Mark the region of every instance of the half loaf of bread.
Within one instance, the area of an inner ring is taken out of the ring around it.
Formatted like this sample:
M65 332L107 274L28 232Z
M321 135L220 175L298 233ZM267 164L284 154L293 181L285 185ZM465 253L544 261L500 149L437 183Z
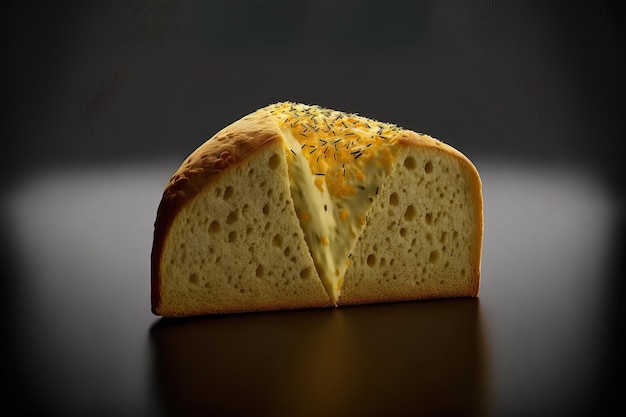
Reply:
M431 137L357 115L298 103L282 102L258 110L229 125L195 150L171 177L157 211L151 261L152 312L161 316L179 316L319 307L449 297L472 297L478 295L483 231L482 194L480 178L473 164L459 151Z

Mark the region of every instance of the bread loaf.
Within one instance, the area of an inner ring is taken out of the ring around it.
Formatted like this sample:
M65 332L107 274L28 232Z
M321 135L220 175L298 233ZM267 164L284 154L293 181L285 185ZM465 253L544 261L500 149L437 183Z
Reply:
M193 152L176 171L164 191L155 222L151 264L152 312L163 317L333 306L446 297L472 297L478 295L483 227L481 180L473 164L459 151L429 136L356 115L302 104L283 102L260 109L227 126Z

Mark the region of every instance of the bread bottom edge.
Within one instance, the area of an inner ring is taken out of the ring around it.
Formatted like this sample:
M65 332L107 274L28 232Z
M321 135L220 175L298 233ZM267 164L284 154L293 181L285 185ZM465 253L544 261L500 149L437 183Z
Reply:
M414 297L399 296L385 299L376 298L354 298L342 301L341 297L336 305L331 303L325 304L295 305L278 307L274 306L246 308L216 309L206 309L190 311L169 311L165 312L158 308L153 308L152 313L156 316L164 318L175 318L230 315L239 314L253 314L258 313L281 312L330 309L339 309L348 307L389 304L416 302L437 301L474 298L479 298L478 293L459 293L442 296L440 295L435 296L429 295Z

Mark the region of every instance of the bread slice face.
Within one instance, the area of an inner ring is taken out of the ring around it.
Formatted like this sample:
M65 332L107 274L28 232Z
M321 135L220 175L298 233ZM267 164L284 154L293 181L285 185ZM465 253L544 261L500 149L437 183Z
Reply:
M410 131L402 131L398 138L398 150L392 169L368 215L368 223L353 249L338 304L343 305L436 298L461 297L473 297L478 295L480 274L483 224L481 183L476 169L466 157L451 147L426 135L420 135Z
M152 310L157 315L174 316L331 306L439 297L476 296L478 292L482 237L482 197L480 179L474 166L462 153L428 136L352 114L285 101L263 108L226 127L192 153L176 172L166 188L157 214L152 255Z
M319 279L297 218L291 196L285 147L274 120L265 112L257 112L225 128L195 151L175 173L166 189L157 214L152 255L152 309L155 314L168 317L314 307L326 307L332 305Z

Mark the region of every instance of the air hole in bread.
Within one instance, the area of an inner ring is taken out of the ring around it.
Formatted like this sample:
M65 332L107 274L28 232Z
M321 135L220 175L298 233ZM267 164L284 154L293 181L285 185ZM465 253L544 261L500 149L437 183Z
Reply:
M224 191L223 199L226 200L227 200L233 196L234 190L232 186L227 186Z
M238 214L236 211L232 211L232 213L231 211L227 217L226 222L228 225L235 223L238 219Z
M190 283L196 285L199 283L199 277L197 273L191 273L188 278Z
M219 221L215 220L210 224L209 229L209 233L213 234L218 233L221 231L221 224Z
M368 266L373 267L375 267L377 259L376 260L376 255L372 253L373 254L369 254L367 258L367 262Z
M429 225L433 223L432 222L433 218L432 213L428 212L430 213L426 213L425 218L425 223Z
M433 165L431 161L429 161L425 164L424 169L425 173L427 173L428 174L433 172Z
M408 221L415 219L417 212L414 206L413 205L409 205L406 210L404 215L404 219Z
M464 276L466 275L466 271L464 267L462 270L461 268L461 276L465 277Z
M409 156L410 157L405 158L404 163L404 167L410 170L414 170L416 168L417 164L414 158Z
M273 239L273 245L278 247L282 247L283 240L282 235L278 234L276 234Z
M401 237L405 237L407 233L407 229L405 228L401 228L399 232L399 233Z
M185 249L185 245L186 244L182 243L180 245L180 259L184 264L187 260L187 252Z
M300 271L300 277L303 279L309 279L312 275L312 269L309 267L306 268Z
M389 200L390 205L395 206L396 206L400 203L399 202L398 194L395 192L390 195Z
M265 268L263 264L259 264L256 269L255 273L257 277L261 278L261 277L265 276Z
M237 239L237 233L235 231L231 231L228 236L228 241L231 242L235 242Z
M430 263L434 263L438 261L440 257L440 252L436 250L432 251L431 250L429 257L429 261Z
M283 253L285 257L289 257L291 253L291 250L289 246L288 246L284 249Z
M269 213L270 209L269 204L265 204L263 208L262 209L263 214L267 216Z
M280 165L280 158L278 154L274 154L270 157L269 162L269 167L273 170L277 169Z

